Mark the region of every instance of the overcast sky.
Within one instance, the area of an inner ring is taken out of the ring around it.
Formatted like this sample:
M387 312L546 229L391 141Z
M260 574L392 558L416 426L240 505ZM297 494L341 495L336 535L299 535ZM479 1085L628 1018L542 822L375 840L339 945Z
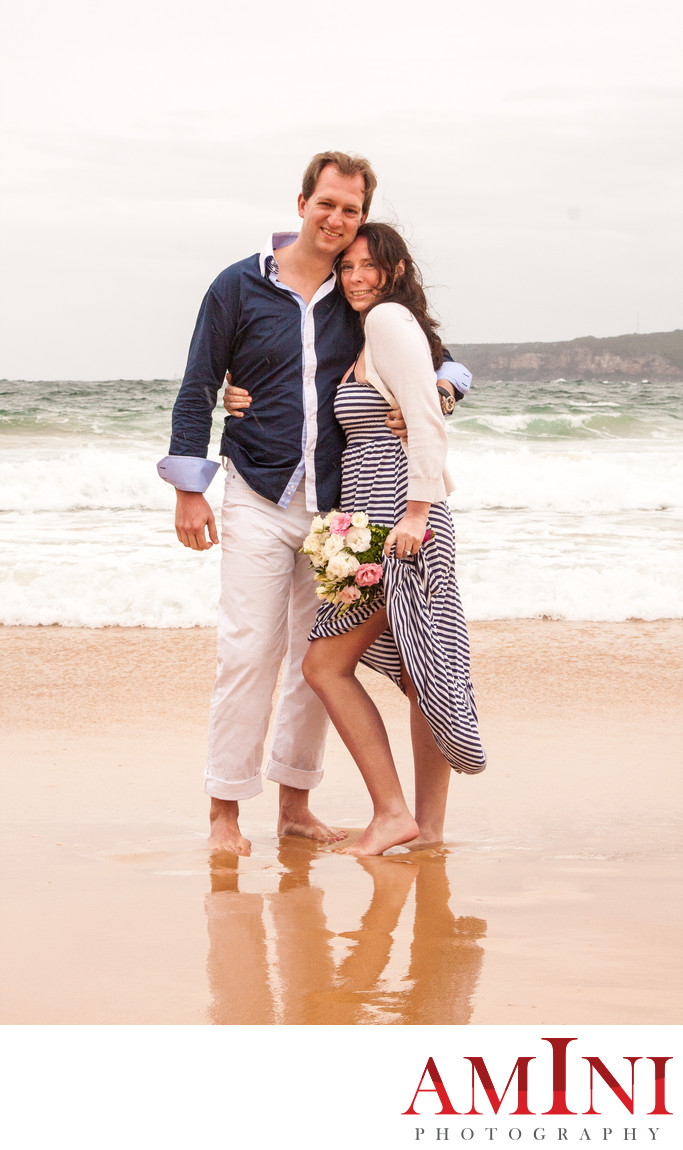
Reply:
M543 0L423 0L400 9L395 0L326 4L219 0L117 0L116 5L85 0L21 0L5 19L1 61L6 132L3 203L3 346L0 376L15 378L160 378L181 376L198 306L209 283L224 266L262 247L270 231L297 227L296 201L302 171L313 153L330 147L367 154L381 181L372 215L402 224L418 259L448 340L458 342L553 340L683 327L680 308L683 103L680 0L574 0L570 5Z

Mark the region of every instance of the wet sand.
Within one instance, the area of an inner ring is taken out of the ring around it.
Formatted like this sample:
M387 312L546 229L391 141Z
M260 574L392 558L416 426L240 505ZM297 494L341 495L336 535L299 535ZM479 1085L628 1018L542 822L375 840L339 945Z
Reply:
M475 685L490 767L481 777L453 776L446 848L358 861L299 839L275 837L276 787L243 805L243 829L254 840L251 858L209 861L205 844L206 801L201 789L206 721L214 658L214 632L119 629L0 628L0 720L3 749L2 800L5 817L1 887L6 942L0 963L4 1023L450 1024L455 1023L655 1024L683 1022L676 969L683 944L678 873L683 726L680 715L683 622L605 624L522 621L471 625ZM369 817L368 799L354 767L333 731L327 743L326 776L311 805L327 821L358 834ZM397 690L370 672L363 673L388 722L399 769L410 791L410 757L406 704Z

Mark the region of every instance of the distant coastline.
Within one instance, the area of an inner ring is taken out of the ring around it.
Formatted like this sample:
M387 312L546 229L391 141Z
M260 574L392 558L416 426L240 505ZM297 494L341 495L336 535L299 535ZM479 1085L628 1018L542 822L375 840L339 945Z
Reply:
M602 338L587 336L568 341L494 344L447 344L455 360L464 363L472 372L475 379L538 382L562 379L567 381L582 380L586 381L613 380L663 382L683 379L683 329L670 332L632 334Z
M587 336L568 341L546 342L467 344L447 343L455 360L464 363L478 381L532 382L619 381L663 383L673 381L683 381L683 328L669 332L630 334L601 338ZM14 378L0 378L0 384L53 382L124 383L137 382L129 379L63 380L32 380ZM181 380L157 377L136 380L141 383L161 386Z

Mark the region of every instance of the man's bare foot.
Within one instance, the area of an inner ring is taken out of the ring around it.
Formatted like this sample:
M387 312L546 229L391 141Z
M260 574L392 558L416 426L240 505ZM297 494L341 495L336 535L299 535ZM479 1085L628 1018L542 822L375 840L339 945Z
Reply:
M444 846L443 837L439 838L429 832L425 833L420 832L415 839L411 840L404 844L409 850L416 850L430 848L439 848Z
M278 835L296 835L323 843L332 843L341 841L347 837L348 832L328 827L309 810L308 803L309 791L280 784L280 789L278 825L277 829Z
M409 812L394 816L375 816L356 842L339 853L351 855L358 857L379 855L392 847L404 844L416 838L419 828Z
M212 797L210 812L210 833L208 842L210 853L224 852L247 856L251 853L251 843L241 834L238 823L239 807L236 801L223 800Z
M347 837L347 831L331 828L324 824L307 809L290 814L281 811L278 821L277 831L279 835L298 835L321 843L332 843L341 841Z

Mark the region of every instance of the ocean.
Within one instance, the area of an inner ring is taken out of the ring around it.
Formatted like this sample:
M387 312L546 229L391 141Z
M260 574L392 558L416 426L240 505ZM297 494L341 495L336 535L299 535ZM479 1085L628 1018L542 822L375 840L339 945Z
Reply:
M450 468L458 486L451 500L458 543L458 576L466 614L472 620L539 618L610 621L680 617L683 613L683 383L564 382L539 383L476 383L449 422ZM177 381L128 380L103 382L0 382L0 623L10 625L190 627L214 625L217 601L219 549L193 554L177 543L173 526L174 493L156 474L155 462L166 453ZM220 472L208 493L215 510L221 502ZM217 413L210 457L217 458L221 417Z

